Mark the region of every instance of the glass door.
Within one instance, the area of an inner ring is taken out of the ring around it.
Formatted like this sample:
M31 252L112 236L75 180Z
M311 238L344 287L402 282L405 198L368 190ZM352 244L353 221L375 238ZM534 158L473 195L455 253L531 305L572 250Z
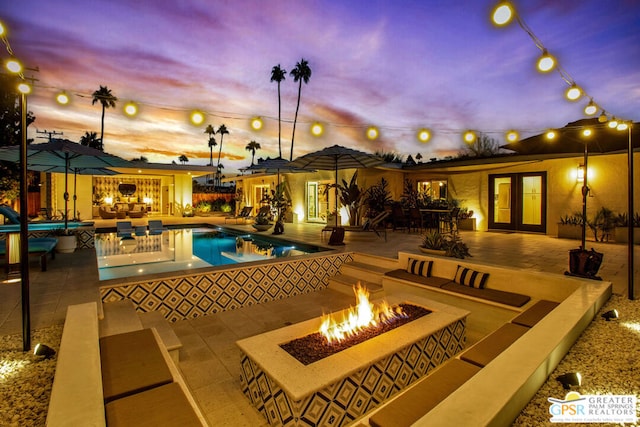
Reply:
M319 212L318 184L317 182L307 182L307 210L306 217L308 221L312 222L316 221L320 221Z
M528 173L495 175L489 175L489 229L500 229L517 231L546 232L546 172L541 172Z

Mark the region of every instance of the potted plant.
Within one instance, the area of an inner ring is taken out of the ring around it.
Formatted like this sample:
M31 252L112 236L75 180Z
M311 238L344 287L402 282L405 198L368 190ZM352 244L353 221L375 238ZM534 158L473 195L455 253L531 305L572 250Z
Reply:
M587 222L594 235L596 241L608 241L613 231L615 224L615 219L613 211L603 206L596 214L593 219Z
M420 251L424 253L460 258L471 257L471 255L467 246L462 240L458 233L451 233L443 234L436 230L426 232L423 237L422 245L419 246Z
M560 222L558 224L558 238L562 238L575 239L580 240L582 235L582 227L584 224L584 219L582 213L578 212L571 215L566 215L560 218Z
M432 230L434 231L429 231L423 235L422 243L419 247L420 251L424 253L438 255L446 256L446 250L444 246L445 242L442 234L436 230Z
M290 205L290 201L287 195L286 183L282 182L277 185L275 190L271 190L271 195L266 196L265 199L276 213L276 220L273 234L278 235L284 233L284 224L287 211Z
M267 216L257 216L255 219L254 223L252 225L255 230L260 231L265 231L271 228L273 225Z
M473 217L474 211L467 208L461 208L458 217L458 221L457 225L459 230L463 230L476 231L476 218Z
M56 245L56 252L61 253L73 253L77 246L77 236L73 230L66 229L61 227L53 229L50 234L54 236L58 239L58 243Z

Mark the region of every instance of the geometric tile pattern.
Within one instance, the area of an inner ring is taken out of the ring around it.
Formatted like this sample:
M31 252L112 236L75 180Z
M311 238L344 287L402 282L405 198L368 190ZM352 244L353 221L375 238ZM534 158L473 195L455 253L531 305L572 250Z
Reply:
M94 249L94 243L95 227L87 227L85 226L72 229L75 233L77 237L77 249ZM44 230L33 230L28 232L28 237L51 237L52 235L50 231Z
M351 253L320 255L297 260L281 261L275 263L244 267L238 267L202 273L167 277L112 286L103 286L99 290L102 303L130 299L138 312L160 311L166 319L172 322L200 317L206 315L285 298L296 295L313 292L327 287L329 277L336 275L342 263L353 260Z
M253 405L272 426L341 426L352 422L430 372L434 368L464 349L466 341L465 326L465 317L383 359L362 368L332 384L298 401L294 401L269 375L248 356L242 352L241 361L241 389Z

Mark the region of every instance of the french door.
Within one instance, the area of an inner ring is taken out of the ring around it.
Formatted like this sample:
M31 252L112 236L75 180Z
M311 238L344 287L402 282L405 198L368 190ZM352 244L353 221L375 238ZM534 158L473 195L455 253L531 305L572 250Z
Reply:
M517 231L524 231L546 233L546 172L532 172L530 173L506 174L489 175L489 229L497 229Z

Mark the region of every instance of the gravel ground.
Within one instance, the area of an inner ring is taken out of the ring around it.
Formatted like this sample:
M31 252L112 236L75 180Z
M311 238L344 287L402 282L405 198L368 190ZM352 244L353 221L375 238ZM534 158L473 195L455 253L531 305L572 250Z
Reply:
M640 301L630 301L626 297L613 295L600 313L616 308L620 314L619 320L607 322L598 314L576 343L512 425L519 427L559 425L550 422L548 397L563 399L567 393L555 378L562 373L579 371L583 377L582 386L574 390L581 394L606 395L634 395L640 398ZM56 358L44 360L22 351L22 335L0 336L0 426L44 426L50 393L55 370ZM43 342L58 351L62 332L62 325L34 331L32 335L33 344ZM588 423L589 427L613 425Z

